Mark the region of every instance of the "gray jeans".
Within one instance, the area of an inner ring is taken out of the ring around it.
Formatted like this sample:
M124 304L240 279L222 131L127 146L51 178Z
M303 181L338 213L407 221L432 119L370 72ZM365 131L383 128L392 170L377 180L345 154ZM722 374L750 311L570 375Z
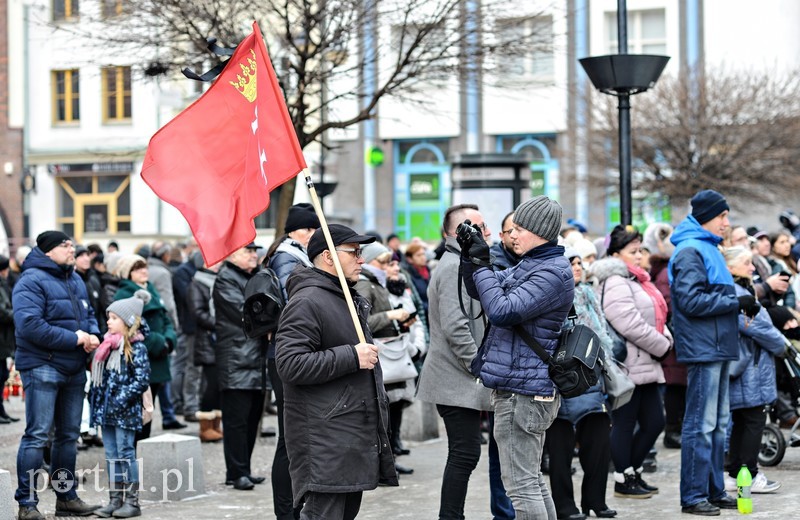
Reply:
M556 418L560 403L560 395L548 401L536 397L495 390L492 394L492 402L494 410L494 436L497 443L503 483L507 494L513 504L517 520L537 520L546 519L556 520L557 516L556 509L540 467L546 431Z

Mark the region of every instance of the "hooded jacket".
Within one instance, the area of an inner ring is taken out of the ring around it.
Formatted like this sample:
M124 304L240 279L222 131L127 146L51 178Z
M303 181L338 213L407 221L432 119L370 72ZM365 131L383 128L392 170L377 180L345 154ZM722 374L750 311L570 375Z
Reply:
M276 365L284 387L284 428L295 507L307 492L330 493L346 493L375 489L380 479L390 485L398 485L388 434L388 398L384 389L380 362L371 370L360 369L355 346L359 342L338 279L318 269L298 265L287 280L289 300L283 312L276 336ZM367 343L371 341L367 321L370 306L358 293L350 290Z
M368 319L368 324L373 337L380 338L398 336L400 332L388 317L387 312L392 310L393 308L389 300L389 291L383 286L382 286L376 276L370 272L368 268L364 267L361 273L359 281L355 284L355 289L369 302L371 310Z
M675 347L678 361L684 363L701 363L734 360L738 358L738 302L733 283L733 279L726 266L723 255L717 248L722 239L703 228L693 216L689 215L676 228L671 240L676 247L669 264L669 274Z
M464 281L470 296L479 299L491 326L486 339L486 356L480 375L484 385L489 388L533 396L552 396L557 391L548 374L548 366L512 328L516 325L522 325L550 355L555 351L563 324L573 303L575 282L570 263L564 256L564 248L548 242L525 253L517 265L507 270L496 272L488 268L475 269L473 263L462 260Z
M731 378L729 387L730 405L731 410L761 406L775 402L777 398L777 390L774 357L783 355L785 348L785 339L779 330L774 326L766 309L762 308L755 318L751 319L740 313L738 319L739 333L738 337L740 352L744 351L750 354L749 358L739 361L744 363L744 370L739 377ZM746 289L737 284L735 288L738 296L751 294Z
M660 362L655 359L665 355L673 342L668 328L664 326L664 334L659 333L655 326L655 307L651 298L636 279L632 278L624 261L612 256L592 263L591 272L599 282L598 289L605 316L608 321L620 335L626 339L627 353L624 363L633 382L638 385L666 382Z
M39 248L35 246L24 262L22 275L14 286L12 297L14 316L16 344L15 362L17 370L27 370L46 365L54 367L60 372L67 375L77 374L85 370L87 355L82 346L78 345L76 331L81 330L99 337L100 333L96 318L88 297L85 284L71 266L57 264L43 253Z

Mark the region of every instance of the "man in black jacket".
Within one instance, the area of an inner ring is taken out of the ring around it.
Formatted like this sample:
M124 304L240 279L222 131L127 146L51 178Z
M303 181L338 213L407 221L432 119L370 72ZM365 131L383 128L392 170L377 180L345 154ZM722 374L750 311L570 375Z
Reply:
M266 346L264 338L247 338L243 331L242 322L245 286L256 270L257 264L257 246L251 243L230 255L221 268L214 284L213 297L217 343L216 358L219 385L222 395L222 416L224 435L223 439L226 468L226 483L239 490L252 490L255 483L261 483L266 479L251 475L250 460L258 432L258 426L264 407L264 395L266 384Z
M368 304L353 288L359 277L363 262L360 246L375 241L374 237L360 235L347 227L333 224L329 227L335 250L328 250L322 229L316 231L309 242L308 253L315 267L298 266L287 281L289 301L283 313L277 334L276 363L284 388L284 423L295 507L304 501L300 519L353 519L359 511L363 491L377 488L379 481L392 485L398 484L387 430L388 418L388 398L384 389L376 345L372 345L367 322ZM334 253L338 258L366 338L366 342L359 342L333 262Z

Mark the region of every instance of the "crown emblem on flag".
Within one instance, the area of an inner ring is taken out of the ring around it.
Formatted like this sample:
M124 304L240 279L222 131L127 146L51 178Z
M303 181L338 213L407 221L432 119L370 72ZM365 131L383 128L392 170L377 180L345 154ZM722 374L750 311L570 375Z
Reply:
M255 52L251 48L250 52L252 56L247 58L247 64L240 62L241 74L236 74L237 80L228 82L251 103L256 99L257 93L256 73L257 65L255 59Z

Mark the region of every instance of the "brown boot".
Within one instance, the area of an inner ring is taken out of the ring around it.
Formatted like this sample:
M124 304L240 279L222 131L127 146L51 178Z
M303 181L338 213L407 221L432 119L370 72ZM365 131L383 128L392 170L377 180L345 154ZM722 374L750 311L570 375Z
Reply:
M213 422L213 426L215 431L217 431L221 436L223 432L221 424L222 413L221 410L214 410L213 412L215 416Z
M199 435L202 442L219 442L222 438L222 434L216 431L213 425L215 418L215 414L212 412L203 412L199 411L195 414L199 422L200 431Z

